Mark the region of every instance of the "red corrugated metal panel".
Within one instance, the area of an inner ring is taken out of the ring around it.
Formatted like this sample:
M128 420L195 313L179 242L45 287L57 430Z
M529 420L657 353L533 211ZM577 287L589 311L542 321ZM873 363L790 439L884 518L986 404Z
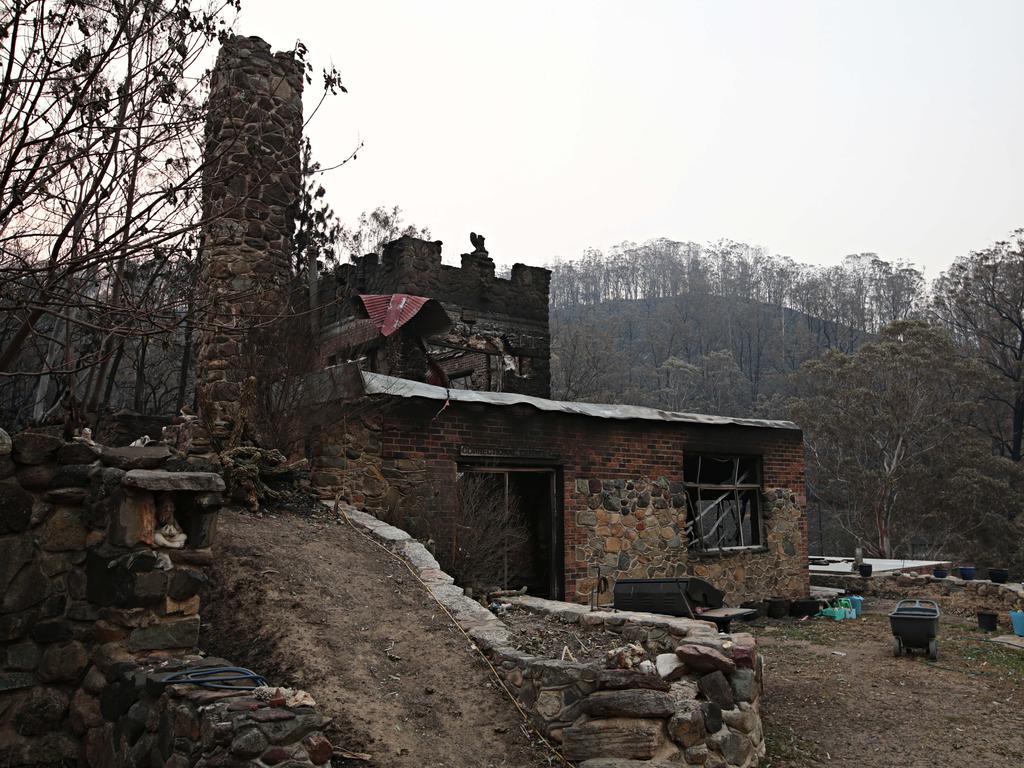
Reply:
M392 294L390 295L360 295L359 297L370 317L383 336L391 335L411 319L430 299L404 294Z

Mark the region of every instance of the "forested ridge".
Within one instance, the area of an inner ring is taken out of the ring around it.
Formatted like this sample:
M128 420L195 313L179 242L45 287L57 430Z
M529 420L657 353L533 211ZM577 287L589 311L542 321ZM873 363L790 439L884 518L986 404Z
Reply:
M732 240L706 245L662 239L585 253L581 258L552 264L551 306L553 397L644 405L675 410L793 419L803 428L807 450L808 501L814 550L850 554L854 545L881 556L949 558L961 562L1024 566L1024 476L1020 463L1024 446L1024 229L1006 239L960 257L930 284L912 264L887 261L874 254L851 255L835 266L807 265Z
M922 315L927 305L927 287L921 272L906 263L890 263L873 254L852 255L833 267L812 266L769 254L763 249L728 240L709 245L659 239L640 245L627 243L603 253L592 249L579 259L552 264L551 296L556 398L602 400L746 415L779 415L779 398L791 391L788 377L804 363L831 348L851 353L888 323Z

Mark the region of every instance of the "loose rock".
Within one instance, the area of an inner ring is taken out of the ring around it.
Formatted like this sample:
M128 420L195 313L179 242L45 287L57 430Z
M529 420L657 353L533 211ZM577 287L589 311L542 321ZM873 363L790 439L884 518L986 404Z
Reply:
M686 644L676 648L676 654L687 667L698 672L705 672L720 671L730 675L736 667L735 662L714 649L693 644Z
M657 656L655 661L657 672L661 678L667 681L674 681L679 679L685 675L687 669L685 665L675 653L664 653Z

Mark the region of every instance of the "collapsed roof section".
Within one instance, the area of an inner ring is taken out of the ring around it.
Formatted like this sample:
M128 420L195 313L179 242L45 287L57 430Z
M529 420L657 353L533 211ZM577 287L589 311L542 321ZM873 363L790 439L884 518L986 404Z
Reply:
M425 297L399 293L382 295L368 294L359 294L358 299L368 316L382 336L388 337L405 325L415 326L415 330L418 335L426 337L447 331L451 326L451 321L439 301Z

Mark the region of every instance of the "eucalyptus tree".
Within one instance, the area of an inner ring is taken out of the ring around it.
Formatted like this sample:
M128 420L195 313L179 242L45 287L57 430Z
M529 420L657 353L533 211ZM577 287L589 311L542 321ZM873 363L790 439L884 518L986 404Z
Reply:
M974 361L961 355L947 332L920 321L901 321L884 328L877 339L865 344L852 356L835 350L806 364L797 375L798 395L792 405L792 415L804 430L808 456L809 501L826 511L832 526L846 545L858 544L881 557L946 554L969 551L979 536L1010 529L1022 501L1020 466L994 456L972 426L978 406L977 392L986 372Z
M1006 240L958 259L936 282L934 290L934 309L937 319L948 327L961 345L995 375L983 394L987 408L985 428L1000 452L1018 463L1024 454L1024 229L1018 229Z

